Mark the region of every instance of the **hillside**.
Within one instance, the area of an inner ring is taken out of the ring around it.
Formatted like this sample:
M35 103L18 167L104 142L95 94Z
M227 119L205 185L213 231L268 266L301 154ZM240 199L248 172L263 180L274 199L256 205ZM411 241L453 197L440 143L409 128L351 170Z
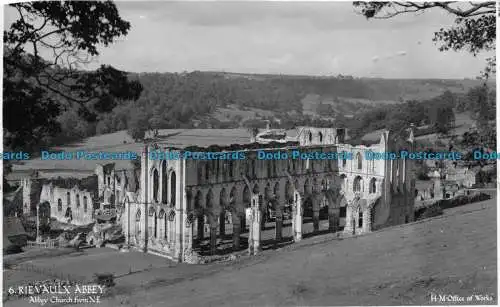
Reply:
M167 73L144 73L131 75L143 84L144 90L137 104L138 107L152 108L156 107L158 111L168 111L174 114L167 123L162 123L160 128L179 128L193 120L200 121L210 127L217 127L223 123L229 124L220 128L229 128L240 127L245 121L257 119L277 119L282 120L289 116L304 115L326 119L334 119L338 116L352 116L380 105L399 103L410 100L427 100L440 95L446 91L463 94L472 88L481 84L479 80L387 79L355 78L348 76L327 77L247 74L221 72L196 72L177 74Z
M56 119L62 130L57 134L43 138L39 147L60 145L94 136L127 130L138 140L146 130L202 128L217 128L222 129L262 127L269 123L274 127L289 129L297 125L324 126L331 126L333 121L336 125L349 127L362 121L358 120L368 113L377 113L381 107L401 106L407 101L429 101L445 93L461 96L481 84L479 80L408 80L357 78L348 76L324 77L276 75L259 75L217 72L203 72L195 71L188 73L129 73L131 81L139 81L143 89L137 100L120 100L113 102L117 105L108 113L100 111L94 120L88 120L76 105L68 105ZM367 129L376 129L381 128L373 126ZM377 120L379 126L385 124Z

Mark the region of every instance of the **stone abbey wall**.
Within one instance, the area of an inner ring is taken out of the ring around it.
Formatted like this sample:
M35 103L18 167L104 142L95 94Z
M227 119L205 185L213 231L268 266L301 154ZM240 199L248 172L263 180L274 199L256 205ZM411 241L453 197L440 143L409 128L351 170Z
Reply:
M327 205L329 232L339 232L340 211L345 210L345 221L344 234L359 234L389 225L413 221L414 183L411 160L365 160L365 152L369 150L382 152L397 151L403 148L412 150L413 142L391 140L387 131L381 135L379 143L370 146L342 144L303 145L264 150L287 152L298 150L305 152L339 152L344 151L352 153L353 160L258 160L258 149L244 150L246 158L241 160L152 160L142 157L139 193L126 196L122 220L127 243L146 252L157 253L179 261L189 261L195 254L198 241L193 239L208 236L210 248L213 254L219 237L224 236L227 225L231 225L233 246L237 250L241 243L240 232L248 225L250 233L249 250L258 251L260 244L260 225L264 219L267 207L272 207L276 214L276 239L280 240L283 214L287 207L292 207L293 236L295 240L300 240L303 214L305 208L311 209L315 232L319 227L319 212L322 205Z

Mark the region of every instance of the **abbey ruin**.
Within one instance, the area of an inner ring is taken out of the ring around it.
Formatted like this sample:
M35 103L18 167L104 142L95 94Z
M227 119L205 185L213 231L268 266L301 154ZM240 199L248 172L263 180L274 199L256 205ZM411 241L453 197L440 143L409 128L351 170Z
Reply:
M320 231L320 212L327 214L327 231L347 235L361 234L387 226L411 222L414 218L415 181L412 175L412 161L403 159L389 160L365 160L365 151L396 152L404 149L409 151L414 150L413 130L409 129L403 137L393 135L388 131L383 131L364 145L350 145L345 140L345 131L341 129L300 127L295 137L296 143L284 142L274 142L275 147L256 148L255 143L238 147L222 147L217 150L228 152L245 152L246 159L240 160L150 160L147 152L158 150L182 154L186 149L169 147L145 146L141 161L140 187L136 193L127 193L121 206L121 220L126 246L150 253L161 255L180 262L197 262L200 257L216 254L218 248L229 236L232 250L240 250L243 243L253 255L262 249L262 233L270 222L274 228L274 241L282 241L284 220L290 219L293 241L302 240L304 220L307 216L312 218L313 232ZM299 149L303 152L351 152L353 160L257 160L257 150L273 151L277 150L290 152ZM248 233L247 243L241 240L243 231Z

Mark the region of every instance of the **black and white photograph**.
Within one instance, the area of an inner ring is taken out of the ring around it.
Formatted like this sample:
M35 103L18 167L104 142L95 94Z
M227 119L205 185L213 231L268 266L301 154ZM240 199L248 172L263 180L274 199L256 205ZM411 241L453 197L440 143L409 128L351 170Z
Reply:
M168 306L403 306L498 305L497 225L497 126L496 39L497 3L476 1L418 2L278 1L144 1L10 1L3 5L3 81L2 103L3 305L8 307L39 306L159 307Z

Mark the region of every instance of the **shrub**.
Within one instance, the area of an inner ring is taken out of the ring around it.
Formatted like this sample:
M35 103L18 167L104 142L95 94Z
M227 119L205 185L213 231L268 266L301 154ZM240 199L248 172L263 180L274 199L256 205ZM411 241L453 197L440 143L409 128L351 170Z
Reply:
M438 216L443 214L443 210L440 206L438 202L437 202L432 205L428 207L421 208L415 212L415 218L416 220L429 218L431 217Z
M111 273L95 273L94 276L95 277L94 280L98 285L102 285L108 288L114 286L115 284L114 279L114 275Z

